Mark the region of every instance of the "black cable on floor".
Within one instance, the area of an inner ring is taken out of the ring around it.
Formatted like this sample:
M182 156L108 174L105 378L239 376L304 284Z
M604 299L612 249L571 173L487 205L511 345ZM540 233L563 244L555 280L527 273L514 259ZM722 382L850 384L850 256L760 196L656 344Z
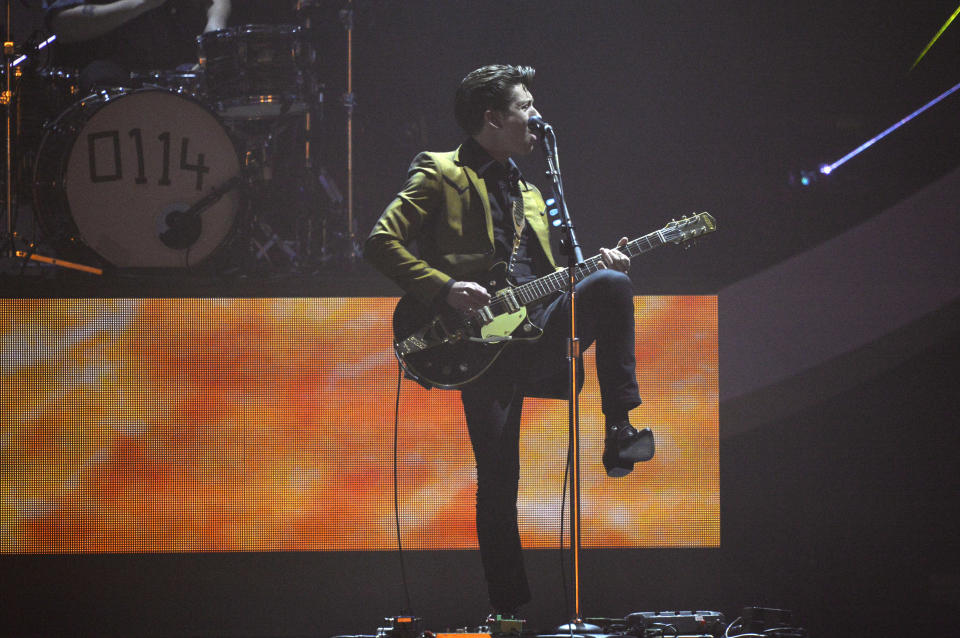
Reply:
M412 608L403 551L400 523L398 477L398 454L400 389L403 376L402 367L398 366L398 377L395 408L394 441L393 446L393 463L394 503L397 545L404 593L406 605L404 613L412 614Z

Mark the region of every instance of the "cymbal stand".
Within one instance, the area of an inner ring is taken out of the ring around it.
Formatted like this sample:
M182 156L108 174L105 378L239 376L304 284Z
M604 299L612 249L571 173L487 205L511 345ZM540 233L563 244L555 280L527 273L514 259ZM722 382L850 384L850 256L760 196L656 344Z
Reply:
M22 273L28 262L33 261L59 267L100 275L103 271L98 268L36 253L36 243L32 241L25 242L22 249L17 247L18 234L15 226L17 205L15 185L16 181L14 136L20 134L14 123L14 109L17 101L14 80L22 76L23 69L37 54L55 41L57 36L52 35L37 44L29 40L21 49L19 56L13 38L12 0L5 0L6 27L3 44L4 84L0 93L0 103L4 107L5 143L5 165L4 170L5 188L4 199L5 235L3 239L0 255L10 260L17 259L22 260L19 272Z
M319 54L314 26L316 14L321 8L321 0L297 0L295 11L301 32L304 36L300 46L306 51L305 80L308 105L303 122L304 145L303 152L304 167L308 181L305 194L313 198L310 203L318 212L320 207L315 198L319 185L325 188L326 173L322 165L314 162L313 145L315 130L314 125L323 122L323 113L325 85L321 82L317 66ZM304 241L312 266L325 261L328 256L328 215L313 214L307 217L304 232ZM315 249L319 242L319 249Z
M354 186L353 153L353 115L357 104L355 95L353 91L353 31L355 20L355 0L348 0L345 7L339 14L347 34L347 59L346 66L347 80L343 103L346 110L347 150L347 193L346 197L347 213L347 236L349 241L347 258L356 260L361 254L357 240L356 225L354 217Z
M5 0L5 12L6 28L3 46L3 50L5 73L5 83L0 100L3 104L6 133L5 148L5 205L6 231L4 252L8 258L15 258L14 221L14 204L13 131L13 81L12 77L15 70L13 63L14 48L12 18L12 0Z
M322 263L332 260L352 262L360 258L361 254L358 239L354 192L354 150L353 117L357 99L353 91L353 32L357 7L355 0L349 0L337 14L347 34L346 91L341 98L346 115L346 187L342 193L325 166L310 156L310 118L307 123L307 166L311 174L310 186L316 195L323 195L330 214L323 217L320 228L322 249L318 259ZM314 23L319 19L318 14L325 6L324 0L297 0L296 12L307 43L309 69L312 75L307 79L311 82L309 92L311 100L308 117L321 122L325 87L319 80L316 69L316 57L317 35L313 31Z

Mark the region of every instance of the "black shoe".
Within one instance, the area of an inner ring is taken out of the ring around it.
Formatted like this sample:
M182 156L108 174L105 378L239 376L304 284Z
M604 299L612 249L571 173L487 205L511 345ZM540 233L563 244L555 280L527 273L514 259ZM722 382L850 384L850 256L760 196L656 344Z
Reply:
M652 432L648 427L638 431L627 421L618 424L608 426L602 459L607 475L611 477L622 477L632 472L635 463L651 460L655 453L655 440Z

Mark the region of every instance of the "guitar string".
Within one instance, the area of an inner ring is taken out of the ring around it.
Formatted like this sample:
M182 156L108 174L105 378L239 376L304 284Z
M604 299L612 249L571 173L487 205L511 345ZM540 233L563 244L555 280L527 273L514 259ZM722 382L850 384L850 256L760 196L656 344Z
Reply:
M566 281L566 271L559 271L519 286L502 291L494 295L491 305L505 303L507 294L511 293L524 305L562 288ZM659 245L653 242L653 236L659 236L659 231L637 239L622 247L625 254L632 258ZM586 260L582 265L577 267L575 276L577 281L581 280L587 275L599 270L602 259L599 254ZM646 244L645 248L639 245ZM661 237L661 243L665 243Z
M566 271L558 271L522 285L502 290L494 295L487 307L500 311L502 306L507 306L510 293L523 306L562 288L566 281ZM666 231L677 231L679 227L664 228L629 242L619 249L631 258L671 241L666 236ZM599 254L588 259L581 265L576 268L575 276L577 283L588 275L600 269L598 264L603 260ZM683 227L688 227L694 221L699 219L699 215L689 219L685 218ZM475 313L473 318L479 318L481 314ZM508 307L502 309L508 311Z

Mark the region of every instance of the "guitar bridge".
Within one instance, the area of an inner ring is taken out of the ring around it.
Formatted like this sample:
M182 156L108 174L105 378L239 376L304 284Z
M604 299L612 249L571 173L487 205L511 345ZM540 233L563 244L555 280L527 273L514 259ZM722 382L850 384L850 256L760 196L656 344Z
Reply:
M395 350L402 357L459 340L463 336L455 332L451 333L444 324L442 317L438 317L420 329L404 339L395 343Z
M397 342L395 345L396 352L401 356L406 356L426 349L430 346L418 334L414 334L401 341Z

